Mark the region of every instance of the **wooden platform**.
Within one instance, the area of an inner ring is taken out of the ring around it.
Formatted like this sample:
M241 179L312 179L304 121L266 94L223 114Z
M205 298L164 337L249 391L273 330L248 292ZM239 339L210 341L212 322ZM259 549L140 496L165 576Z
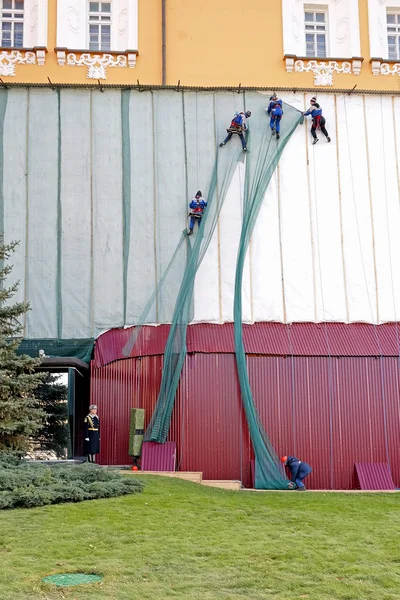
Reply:
M240 481L234 480L202 480L202 485L212 487L216 487L224 489L237 491L242 489L242 485Z

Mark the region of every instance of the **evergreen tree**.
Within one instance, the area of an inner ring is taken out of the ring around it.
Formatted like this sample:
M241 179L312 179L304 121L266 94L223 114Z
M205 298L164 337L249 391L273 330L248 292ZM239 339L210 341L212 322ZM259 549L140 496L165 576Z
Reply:
M44 379L35 392L39 405L45 413L46 416L42 425L35 435L35 441L38 443L40 450L53 451L59 459L65 457L68 440L68 433L67 424L68 416L67 393L68 389L66 385L59 381L60 376L47 373Z
M40 428L44 415L42 409L37 406L37 401L34 395L34 391L42 380L44 374L34 373L41 361L25 355L18 355L17 350L20 343L23 329L20 320L29 309L29 304L25 302L17 302L13 304L10 302L18 289L19 281L10 287L5 287L6 280L12 270L12 266L6 264L19 242L12 242L6 245L0 239L0 451L11 451L24 452L29 448L31 436Z

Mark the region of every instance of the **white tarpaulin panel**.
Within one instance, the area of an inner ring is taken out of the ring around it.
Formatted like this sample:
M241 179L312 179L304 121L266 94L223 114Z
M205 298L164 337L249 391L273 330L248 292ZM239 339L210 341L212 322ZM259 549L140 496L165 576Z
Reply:
M93 160L92 183L93 205L93 291L95 333L97 334L106 329L123 326L123 251L122 194L122 136L121 113L121 94L118 90L92 95Z
M31 303L31 311L27 313L26 338L61 338L60 269L60 210L58 193L59 169L59 94L51 90L40 90L32 89L29 93L28 120L28 135L27 146L28 150L27 187L27 234L26 299ZM11 107L16 96L9 93L9 98L6 121L10 118Z
M6 240L17 239L21 242L13 258L14 270L9 283L21 280L17 299L27 299L33 308L26 317L25 334L28 338L88 338L109 328L135 324L164 273L187 226L188 203L198 189L207 195L217 152L219 157L216 198L225 199L218 223L195 280L192 320L219 323L232 320L236 260L243 213L245 154L241 155L227 191L223 178L241 145L236 135L222 150L218 147L236 110L251 109L250 128L268 128L268 94L220 92L124 91L22 89L3 91L4 138L3 143L3 220ZM350 321L381 322L398 320L400 312L400 200L399 195L400 99L387 96L337 95L320 92L319 97L332 141L329 145L320 131L318 145L311 146L310 118L294 132L268 187L249 247L243 279L243 321ZM185 241L146 320L152 323L170 322L187 261ZM310 94L286 93L282 100L302 111L308 107Z
M11 90L8 94L7 108L4 132L4 177L3 181L4 207L4 223L5 239L7 243L13 240L19 241L19 248L12 260L13 269L8 282L11 286L19 280L19 288L17 293L14 297L16 301L24 301L25 297L26 251L27 201L27 169L27 125L28 93L25 89Z
M91 189L92 180L91 165L91 96L89 91L73 90L65 90L61 97L61 178L60 182L61 196L61 225L62 229L61 262L62 327L61 338L90 338L92 333L91 313L92 275L91 269L92 263L90 259L92 252L92 222Z

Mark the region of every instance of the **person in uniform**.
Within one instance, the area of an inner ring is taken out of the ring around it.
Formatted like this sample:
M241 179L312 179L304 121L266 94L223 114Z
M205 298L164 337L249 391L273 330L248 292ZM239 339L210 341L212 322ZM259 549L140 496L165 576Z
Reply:
M85 429L85 452L88 457L88 462L95 463L95 455L99 453L100 447L100 422L99 418L97 414L97 405L89 405L89 413L84 421Z

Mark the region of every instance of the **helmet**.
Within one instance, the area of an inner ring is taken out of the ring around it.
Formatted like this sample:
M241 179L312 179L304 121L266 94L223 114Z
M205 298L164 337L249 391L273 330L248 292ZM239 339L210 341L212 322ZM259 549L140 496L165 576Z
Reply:
M277 99L278 97L276 92L273 92L273 93L270 99L273 100Z
M203 197L202 196L202 192L200 191L198 191L195 196L197 198Z
M281 459L281 462L284 463L286 462L288 458L287 456L283 456Z
M315 96L310 99L310 103L313 104L317 102L317 98Z
M250 112L252 111L246 111L245 114L246 117L250 117L252 113Z

